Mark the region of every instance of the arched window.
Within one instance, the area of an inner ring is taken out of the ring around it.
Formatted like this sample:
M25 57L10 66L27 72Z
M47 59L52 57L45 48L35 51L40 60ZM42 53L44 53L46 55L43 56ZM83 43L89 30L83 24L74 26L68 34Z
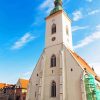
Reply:
M53 24L52 27L52 34L56 33L56 24Z
M56 82L54 80L51 85L51 97L56 97Z
M52 55L51 60L51 67L55 67L56 65L56 56L54 55Z

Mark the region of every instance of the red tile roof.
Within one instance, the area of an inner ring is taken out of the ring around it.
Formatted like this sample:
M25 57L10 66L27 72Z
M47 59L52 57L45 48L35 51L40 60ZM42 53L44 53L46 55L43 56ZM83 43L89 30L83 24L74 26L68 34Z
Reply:
M3 88L13 86L15 85L3 83L0 83L0 89Z
M5 87L7 85L4 83L0 83L0 89Z
M27 89L29 81L30 80L20 79L19 78L20 85L21 83L21 88L23 88Z
M86 60L84 60L77 54L73 51L68 49L72 55L75 59L76 61L77 59L77 61L81 66L83 69L86 69L86 71L92 74L93 75L95 75L93 76L97 79L96 80L100 82L100 77L98 76L97 75L93 70L85 61Z

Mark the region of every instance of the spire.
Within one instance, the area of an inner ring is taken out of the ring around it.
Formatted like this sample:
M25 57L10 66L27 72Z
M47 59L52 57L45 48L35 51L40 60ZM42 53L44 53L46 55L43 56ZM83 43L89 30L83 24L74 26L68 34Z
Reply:
M62 0L56 0L54 1L55 7L57 6L61 6L62 8Z
M62 0L55 0L54 3L55 7L54 8L50 13L50 15L51 15L61 10L63 10L62 5Z

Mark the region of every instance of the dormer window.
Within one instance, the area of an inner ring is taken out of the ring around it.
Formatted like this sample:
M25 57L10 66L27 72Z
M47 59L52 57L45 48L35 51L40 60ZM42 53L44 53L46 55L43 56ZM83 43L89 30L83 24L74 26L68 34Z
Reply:
M52 27L52 34L56 33L56 24L53 24Z

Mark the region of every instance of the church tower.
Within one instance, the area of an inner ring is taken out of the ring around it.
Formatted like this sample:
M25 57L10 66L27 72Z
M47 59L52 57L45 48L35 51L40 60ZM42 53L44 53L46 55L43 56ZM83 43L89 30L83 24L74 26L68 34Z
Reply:
M50 14L46 19L46 35L45 33L46 37L45 35L46 41L45 41L46 43L45 44L46 48L52 46L60 44L62 44L62 43L67 47L72 49L72 40L71 25L71 21L65 12L62 7L62 0L55 0L54 3L55 7L54 8L50 13Z
M65 70L64 72L65 62L64 63L65 57L64 59L65 54L64 49L68 48L72 50L72 40L71 25L71 21L63 9L62 4L62 0L56 0L54 1L54 5L55 5L53 9L50 13L48 17L46 17L46 25L45 42L45 46L44 55L42 59L43 61L43 66L41 67L44 67L43 74L42 82L42 86L41 91L42 89L41 99L39 100L67 100L65 96L66 94L66 86L65 84L67 83L65 79Z
M46 24L45 43L45 48L37 63L35 68L30 78L29 83L27 95L26 100L90 100L92 99L87 99L88 95L90 95L90 94L85 87L84 75L92 74L93 78L96 78L97 81L100 81L100 79L97 75L85 61L73 51L72 41L71 22L71 21L65 12L62 7L62 0L55 0L54 3L54 8L50 13L48 17L46 17ZM85 79L88 80L89 80L89 78ZM92 96L92 91L91 94Z

